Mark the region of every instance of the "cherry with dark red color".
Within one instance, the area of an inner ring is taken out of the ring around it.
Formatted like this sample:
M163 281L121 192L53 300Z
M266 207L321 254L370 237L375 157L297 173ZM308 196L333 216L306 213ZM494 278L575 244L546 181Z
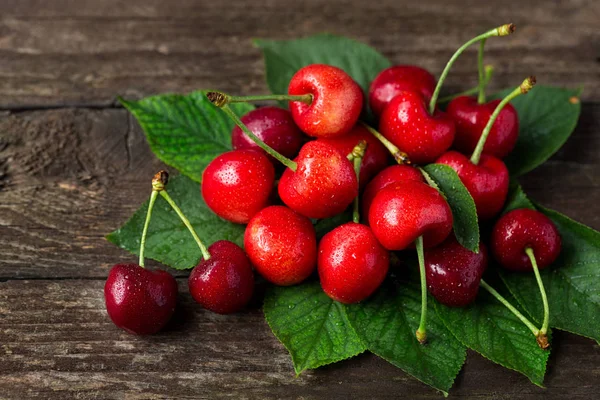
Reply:
M244 238L244 246L249 258L256 269L265 279L277 285L284 286L294 285L306 279L315 269L317 262L317 248L316 235L314 227L309 219L284 206L271 206L264 209L254 216L246 227Z
M491 101L480 105L475 97L459 96L450 102L446 111L449 116L453 119L456 126L456 133L453 147L462 153L469 154L474 151L483 131L495 109L501 101L500 99ZM514 148L518 138L519 128L519 121L516 109L508 103L500 112L493 125L483 148L483 154L492 155L501 159L507 156Z
M298 70L291 79L288 89L288 95L313 95L310 104L300 101L291 101L289 105L294 120L300 129L309 135L315 137L330 137L341 136L349 132L356 123L362 110L363 104L363 94L359 85L345 72L341 69L333 66L321 64L312 64Z
M156 333L165 326L173 314L176 306L178 290L176 281L172 275L165 271L158 270L154 271L145 269L137 264L117 264L111 268L104 289L106 308L109 316L116 326L136 335L146 335Z
M364 155L362 159L359 181L360 188L365 187L369 180L388 165L390 156L384 145L376 138L361 124L357 124L349 133L341 137L320 139L317 141L328 143L334 147L345 157L352 152L353 148L362 140L367 141L367 147Z
M241 121L259 138L269 146L279 153L288 158L292 158L296 156L300 148L304 142L304 136L300 130L295 124L290 112L282 108L271 106L267 106L253 110L241 117ZM235 126L232 131L232 145L235 150L246 149L254 149L262 152L269 157L272 163L278 162L263 150L249 137L244 133L240 127Z
M369 91L369 101L371 109L376 116L380 116L385 108L393 98L403 91L408 91L418 93L428 102L431 98L436 85L436 79L430 72L421 67L410 65L396 65L388 68L379 73L376 78L372 81Z
M208 248L211 258L202 260L192 271L188 279L189 290L194 300L209 310L221 314L227 314L239 311L245 307L252 297L254 286L254 274L249 259L241 248L232 242L222 240L215 243Z
M259 211L267 206L269 202L274 183L275 173L273 165L264 153L254 150L236 150L224 153L213 160L203 172L201 189L204 200L210 209L220 217L229 221L242 224L246 223Z
M296 172L287 167L279 181L278 192L283 202L291 209L309 218L328 218L343 212L358 194L358 184L352 163L333 146L317 140L306 143L302 148L298 156L294 161L297 166Z
M322 287L325 293L334 300L347 304L359 302L367 298L381 285L389 268L389 253L378 241L369 227L358 223L350 222L338 227L326 234L320 241L318 257L318 270Z
M455 151L450 151L439 157L436 163L448 165L457 172L460 179L473 198L476 206L478 216L480 220L488 220L494 217L501 211L507 196L509 185L509 173L503 161L495 157L488 155L482 155L478 164L474 164L468 157Z
M529 257L525 251L528 247L532 249L539 269L546 268L556 260L561 250L561 237L554 223L545 215L535 210L527 209L517 209L507 213L500 218L494 226L491 239L491 249L495 258L504 268L514 271L532 271L533 267Z
M460 245L452 234L445 242L434 248L426 250L424 254L428 290L436 300L445 305L452 307L464 307L474 302L478 292L481 279L488 263L488 254L485 246L480 242L478 254L473 252Z
M418 237L423 236L424 248L433 247L445 240L452 230L453 218L449 205L441 194L435 189L422 182L414 181L406 181L387 186L376 195L369 210L369 224L379 242L388 250L402 250L408 248Z
M437 110L431 115L422 96L415 92L404 91L395 96L381 114L379 125L379 132L406 154L413 163L422 164L433 162L451 146L455 136L455 126L453 121L447 114Z

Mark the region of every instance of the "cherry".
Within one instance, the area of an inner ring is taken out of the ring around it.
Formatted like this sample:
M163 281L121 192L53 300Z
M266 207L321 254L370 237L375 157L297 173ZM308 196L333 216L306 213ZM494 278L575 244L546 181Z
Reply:
M273 165L265 155L255 150L234 150L220 155L209 164L203 172L201 189L203 197L208 207L220 217L229 221L242 224L247 222L259 211L268 205L274 182L275 174Z
M370 208L374 198L381 190L390 185L395 183L407 181L416 181L425 182L422 174L418 169L407 165L394 165L388 167L377 174L367 185L362 196L362 214L368 216Z
M227 314L237 312L246 306L252 297L254 286L254 275L248 258L242 249L234 243L223 240L215 243L208 248L211 257L203 260L193 269L189 277L189 290L194 300L209 310L221 314Z
M376 138L361 124L356 124L349 133L341 137L320 139L318 141L327 143L335 147L345 158L362 139L366 141L367 145L364 157L362 157L361 170L359 180L360 187L364 187L370 179L387 166L390 157L387 150L383 144Z
M314 137L330 137L341 136L349 132L356 123L362 110L363 102L363 94L359 85L345 72L341 69L333 66L321 64L313 64L302 68L295 73L289 84L288 95L311 95L312 99L310 104L300 101L290 101L290 109L295 122L307 134Z
M435 189L420 181L407 181L390 185L379 192L373 200L369 213L369 223L376 237L384 247L390 250L402 250L407 248L419 237L423 236L424 246L428 248L433 247L445 240L452 230L453 218L449 205L441 194Z
M464 307L474 302L478 292L481 279L489 261L486 247L480 242L478 254L473 252L460 245L452 235L439 246L425 251L424 257L427 276L427 286L429 291L438 302L451 307Z
M436 84L435 77L429 72L421 67L410 65L396 65L388 68L379 73L376 78L372 81L369 91L369 100L371 109L376 116L380 116L385 108L394 97L403 91L409 91L418 93L427 101L429 101L434 91Z
M104 287L105 304L109 316L116 326L136 335L146 335L155 333L162 329L170 319L174 312L176 304L178 291L177 284L173 276L167 272L158 270L154 271L147 270L137 264L116 264L111 269Z
M241 121L258 137L268 145L285 157L292 158L296 156L304 141L304 136L295 124L289 111L278 107L268 106L255 109L241 117ZM234 149L255 149L263 151L253 140L244 133L240 127L235 126L232 132L232 145ZM275 159L269 156L270 161L275 162Z
M314 271L317 261L317 246L315 229L309 219L284 206L271 206L262 210L253 217L247 226L244 237L244 246L249 257L258 272L267 280L277 285L284 286L297 284L304 280Z
M284 171L278 186L278 191L282 201L293 210L309 218L328 218L343 212L358 194L358 184L351 162L333 146L327 143L317 140L305 144L300 151L299 156L293 161L298 165L295 171L288 168Z

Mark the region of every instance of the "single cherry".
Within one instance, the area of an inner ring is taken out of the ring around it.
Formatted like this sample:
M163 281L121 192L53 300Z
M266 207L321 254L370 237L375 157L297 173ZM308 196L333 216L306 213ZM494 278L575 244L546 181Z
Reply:
M271 206L262 210L253 217L247 226L244 237L244 246L249 257L256 270L267 280L277 285L284 286L297 284L304 280L314 271L317 261L317 246L315 229L309 219L284 206Z
M427 278L427 286L429 291L438 302L451 307L464 307L475 301L483 274L487 267L488 261L487 248L480 242L478 254L473 252L460 245L452 234L445 242L434 248L425 251L424 256Z
M106 308L109 316L116 326L136 335L146 335L156 333L165 326L173 314L176 306L178 290L176 281L172 275L167 272L158 270L152 271L146 269L137 264L117 264L111 268L104 289Z
M264 153L254 150L234 150L220 155L209 164L203 172L201 189L203 197L208 207L220 217L229 221L242 224L246 223L259 211L268 205L271 193L273 189L275 174L273 165Z
M376 116L380 116L385 108L393 98L403 91L407 91L419 93L426 101L430 101L436 85L435 77L428 71L420 67L411 65L396 65L383 70L377 76L371 83L369 91L369 101L371 109Z
M270 106L266 106L253 110L241 117L241 121L258 137L264 142L276 151L288 158L292 158L296 156L304 141L304 136L300 130L295 124L289 111L278 107ZM232 132L232 147L237 150L244 149L253 149L265 152L249 137L244 133L240 127L235 126ZM274 163L277 161L269 155L269 159Z
M221 314L227 314L236 312L244 308L252 297L254 286L254 274L249 259L241 248L232 242L222 240L215 243L208 248L211 257L203 260L192 270L188 281L190 293L196 302L211 311Z
M360 187L364 188L371 178L387 166L390 158L387 150L383 144L375 137L361 124L356 124L349 133L341 137L320 139L318 141L327 143L335 147L345 158L352 152L353 148L362 140L366 141L367 145L364 157L362 157L361 170L359 180Z
M290 101L290 110L294 120L301 130L313 137L332 137L341 136L349 132L356 123L362 110L363 104L363 94L359 85L345 72L341 69L333 66L321 64L313 64L302 68L296 72L289 83L288 94L297 96L308 95L313 96L310 104L300 101Z
M369 210L369 223L376 237L384 247L390 250L402 250L408 248L418 238L423 236L424 246L428 248L433 247L445 240L452 230L453 218L449 205L441 194L435 189L420 181L407 181L389 185L376 195Z

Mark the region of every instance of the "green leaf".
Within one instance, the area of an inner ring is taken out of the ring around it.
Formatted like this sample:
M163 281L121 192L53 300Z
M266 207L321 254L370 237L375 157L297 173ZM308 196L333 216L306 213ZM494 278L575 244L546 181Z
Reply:
M399 288L386 284L374 295L363 303L347 306L350 321L369 350L421 381L447 394L462 366L466 356L466 350L447 329L434 312L433 306L429 305L427 325L428 344L420 345L414 336L420 321L421 296L418 284L403 284Z
M322 290L319 282L309 282L300 285L289 287L270 287L266 295L263 309L267 322L275 335L284 345L290 353L297 375L307 369L313 369L358 355L366 349L349 322L344 305L329 298Z
M512 181L510 185L509 191L503 212L504 213L517 209L526 208L531 209L535 209L534 205L528 198L524 192L521 186L516 181Z
M550 312L550 326L594 339L600 342L600 233L569 218L555 211L536 205L537 209L553 220L562 236L562 250L558 259L549 267L541 271L541 275L548 297ZM533 273L514 273L501 270L501 277L511 292L526 311L539 322L543 319L543 306L538 287Z
M148 231L146 242L146 256L176 269L186 269L194 267L202 257L198 246L181 220L164 199L159 196L156 201ZM199 184L184 176L175 176L170 181L167 188L168 192L190 221L199 236L207 246L218 240L231 240L239 245L243 245L244 226L230 223L219 218L206 206L200 193ZM122 227L111 233L106 238L111 242L135 254L139 254L140 238L147 211L148 201L146 201Z
M479 228L477 214L475 204L472 197L454 170L448 166L440 164L430 164L423 168L429 176L434 181L438 188L445 196L452 211L454 219L453 227L456 238L460 244L471 251L478 252L479 246Z
M226 114L212 104L206 97L203 92L198 91L187 95L168 94L150 97L137 101L128 101L120 99L121 103L135 116L145 133L149 144L153 152L160 160L177 169L197 182L201 181L202 173L206 166L217 156L224 152L231 150L231 134L234 124ZM232 109L240 116L254 109L252 105L244 103L230 105Z
M374 49L367 45L348 38L329 34L319 34L314 36L293 40L255 40L255 44L263 51L266 67L267 83L272 93L279 94L287 94L289 82L296 71L307 65L315 63L328 64L341 68L350 75L362 88L366 93L371 82L379 72L391 65L390 61Z
M532 170L543 163L549 158L564 144L575 128L581 109L579 98L582 89L566 89L547 86L536 86L528 94L517 97L511 103L518 112L520 124L519 137L515 148L505 160L507 166L512 176L520 176ZM509 89L493 95L492 99L501 99L514 89Z
M353 217L351 211L346 211L342 213L330 218L320 219L315 222L315 228L318 241L326 234L337 227L348 222L352 221Z
M524 374L536 385L542 386L548 357L550 352L540 349L532 332L502 304L483 289L480 289L476 302L464 308L450 308L434 301L437 314L443 321L445 325L462 344L476 351L486 358L507 368L515 370ZM514 302L509 297L509 301Z

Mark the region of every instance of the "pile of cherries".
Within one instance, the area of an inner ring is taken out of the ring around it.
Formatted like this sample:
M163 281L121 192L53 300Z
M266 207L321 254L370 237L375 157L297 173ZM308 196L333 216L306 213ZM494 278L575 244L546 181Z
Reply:
M485 102L485 81L481 56L486 38L509 35L515 28L509 23L467 41L450 60L438 82L425 68L398 64L383 71L371 82L367 104L378 121L378 130L360 120L367 106L361 88L343 69L318 63L300 68L292 78L286 95L236 97L219 92L207 92L208 99L237 123L232 132L233 150L220 155L204 169L201 190L206 205L219 217L237 224L246 224L243 249L230 241L219 241L206 248L166 190L167 174L161 171L155 178L140 250L140 264L114 265L105 284L107 312L117 326L139 335L160 331L174 312L177 294L175 279L165 271L146 271L143 267L143 247L154 200L159 194L173 206L197 242L204 257L189 276L189 292L207 310L225 314L242 310L252 297L256 272L272 284L284 286L299 284L317 271L324 292L334 300L347 304L363 301L373 294L387 277L391 251L418 251L424 299L426 288L441 304L464 308L475 300L480 285L518 314L543 347L547 347L548 312L546 295L538 272L556 260L562 246L559 234L551 220L535 210L519 209L506 213L495 223L490 240L491 252L498 263L508 270L536 273L546 311L542 329L535 327L481 278L488 264L488 248L481 242L477 254L459 244L452 233L453 215L446 199L419 165L438 163L452 167L473 198L480 221L489 221L498 216L504 206L509 188L509 173L502 159L512 151L518 138L519 118L509 100L528 92L536 82L531 76L504 99ZM472 43L480 43L480 73L479 96L454 96L443 113L436 105L441 87L455 59ZM340 215L352 206L353 221L337 226L318 241L313 221ZM228 105L233 103L270 100L288 101L289 110L272 106L260 107L239 118ZM420 342L426 342L425 309L416 335Z

